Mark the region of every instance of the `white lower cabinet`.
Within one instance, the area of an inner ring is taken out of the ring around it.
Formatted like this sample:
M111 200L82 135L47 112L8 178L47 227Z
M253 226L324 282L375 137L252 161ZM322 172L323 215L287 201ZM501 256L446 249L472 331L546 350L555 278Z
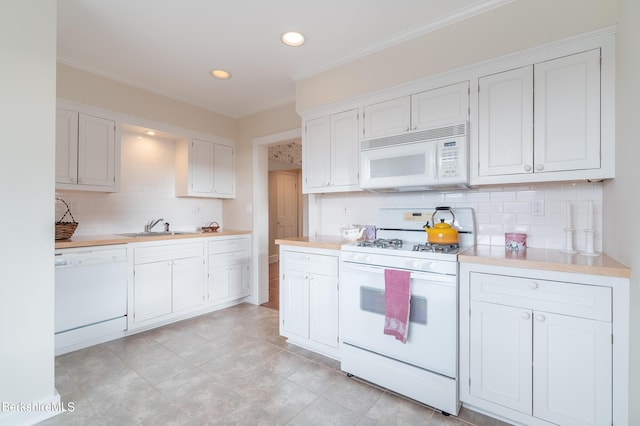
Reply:
M338 359L339 336L338 323L338 254L332 250L296 247L292 246L280 246L280 334L288 338L290 342L334 358Z
M207 296L207 301L216 303L225 302L238 299L250 295L250 281L249 236L240 236L226 239L222 237L214 239L208 243L208 253L209 258L208 267Z
M179 314L202 307L205 303L204 270L204 243L200 242L175 244L147 245L133 247L133 283L132 287L129 314L129 328L135 328L166 320L175 314Z
M527 424L596 425L624 424L614 421L614 414L622 419L627 415L622 413L626 408L622 398L614 408L614 395L623 384L614 389L614 353L622 354L625 345L624 324L616 324L613 309L615 299L614 286L618 278L541 271L461 263L460 281L460 399L464 404L510 420ZM614 345L616 330L620 333L618 353ZM625 363L622 355L620 363Z

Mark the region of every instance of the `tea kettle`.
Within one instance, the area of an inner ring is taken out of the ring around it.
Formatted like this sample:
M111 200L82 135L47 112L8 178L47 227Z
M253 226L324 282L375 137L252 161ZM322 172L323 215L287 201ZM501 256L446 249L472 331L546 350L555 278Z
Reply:
M451 224L455 223L455 216L450 207L436 207L431 219L432 227L430 227L428 223L423 227L428 235L427 241L431 244L454 244L458 243L458 230L448 223L445 223L444 219L440 219L440 223L435 223L435 218L439 211L447 211L451 214L452 218Z

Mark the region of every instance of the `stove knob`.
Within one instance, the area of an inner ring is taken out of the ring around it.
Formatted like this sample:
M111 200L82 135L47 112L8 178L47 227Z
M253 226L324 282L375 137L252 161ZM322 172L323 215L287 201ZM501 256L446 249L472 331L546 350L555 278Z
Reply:
M437 268L437 262L431 262L429 266L429 268L431 271L435 271Z
M365 260L367 263L371 263L372 261L372 256L368 255L367 255L365 259Z
M354 254L353 256L353 260L355 261L359 261L360 259L360 255L358 254Z
M412 263L413 268L417 269L421 269L423 264L424 263L420 260L418 259L414 259Z

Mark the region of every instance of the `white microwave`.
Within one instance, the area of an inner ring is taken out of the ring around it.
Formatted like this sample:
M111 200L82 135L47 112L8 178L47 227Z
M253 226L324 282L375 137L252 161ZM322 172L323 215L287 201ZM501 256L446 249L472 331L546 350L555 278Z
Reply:
M394 191L427 190L435 187L454 186L468 189L468 135L466 122L460 124L382 138L361 141L360 151L361 173L360 185L363 189L375 191L389 190Z

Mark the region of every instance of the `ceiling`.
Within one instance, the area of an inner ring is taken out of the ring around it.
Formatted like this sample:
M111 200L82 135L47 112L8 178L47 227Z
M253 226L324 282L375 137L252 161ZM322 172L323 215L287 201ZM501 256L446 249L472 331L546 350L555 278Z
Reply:
M294 101L296 81L362 56L507 3L514 0L253 0L220 1L213 0L58 0L58 61L62 63L234 118L242 117ZM279 40L282 33L293 30L305 34L306 43L299 47L288 47ZM210 76L209 71L220 67L233 74L230 80L218 80Z

